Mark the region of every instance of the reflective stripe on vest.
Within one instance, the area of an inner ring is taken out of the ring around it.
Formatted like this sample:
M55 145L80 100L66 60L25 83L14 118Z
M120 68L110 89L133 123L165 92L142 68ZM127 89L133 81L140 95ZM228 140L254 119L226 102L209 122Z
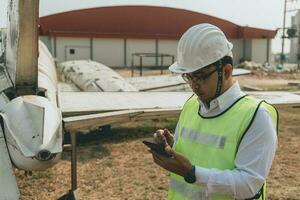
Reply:
M190 140L200 144L205 144L213 147L220 148L224 148L226 137L217 135L202 133L198 131L187 128L182 128L182 131L181 138Z
M189 159L194 165L209 168L214 168L222 170L230 169L231 170L235 168L235 157L241 139L252 123L255 117L258 107L262 106L269 112L275 125L277 122L277 113L274 107L266 103L249 96L246 96L240 99L236 102L227 110L215 117L205 118L198 115L199 103L196 95L187 101L183 108L176 128L177 138L174 149ZM203 191L199 192L201 186L194 184L191 190L191 184L186 183L181 176L171 173L170 182L170 189L168 195L168 199L175 200L180 199L208 199L208 197L203 196ZM209 198L215 200L222 200L233 199L235 198L222 195L214 195ZM199 187L197 191L195 187Z

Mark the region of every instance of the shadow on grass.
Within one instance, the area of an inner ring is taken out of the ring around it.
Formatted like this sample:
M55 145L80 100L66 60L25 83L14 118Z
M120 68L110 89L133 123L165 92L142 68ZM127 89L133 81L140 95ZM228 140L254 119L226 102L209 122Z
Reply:
M101 143L96 141L92 141L89 145L88 143L78 145L77 148L77 160L80 162L85 163L88 161L95 159L101 159L105 157L110 155L110 150ZM62 160L70 160L71 158L71 151L63 151L62 158Z

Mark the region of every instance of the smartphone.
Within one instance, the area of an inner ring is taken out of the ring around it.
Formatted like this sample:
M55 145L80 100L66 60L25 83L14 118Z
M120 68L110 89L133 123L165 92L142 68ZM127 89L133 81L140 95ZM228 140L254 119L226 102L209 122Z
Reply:
M171 155L169 155L161 145L147 141L144 140L143 142L142 140L143 144L144 144L152 150L159 154L167 157L171 157Z

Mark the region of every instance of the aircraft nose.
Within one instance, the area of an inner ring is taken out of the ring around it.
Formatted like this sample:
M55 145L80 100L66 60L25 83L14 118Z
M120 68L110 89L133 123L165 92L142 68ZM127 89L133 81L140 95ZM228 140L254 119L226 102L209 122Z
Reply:
M37 155L36 154L36 159L40 161L48 161L54 158L55 156L55 154L53 154L49 151L44 149L44 150L39 151Z

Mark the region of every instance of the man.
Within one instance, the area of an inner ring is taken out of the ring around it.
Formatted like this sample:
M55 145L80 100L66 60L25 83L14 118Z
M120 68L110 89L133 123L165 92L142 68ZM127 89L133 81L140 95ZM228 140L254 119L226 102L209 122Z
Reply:
M178 60L169 69L173 72L182 74L183 78L188 82L194 94L185 104L179 118L174 137L168 130L158 130L154 135L154 140L164 146L165 150L171 157L161 155L150 149L155 163L171 172L169 186L168 199L176 200L189 199L211 199L215 200L222 199L266 199L266 179L269 172L274 158L277 142L277 127L278 115L275 108L263 101L258 100L242 92L237 82L232 79L233 64L231 51L233 46L226 38L223 32L216 26L209 24L199 24L186 31L181 38L178 45Z

